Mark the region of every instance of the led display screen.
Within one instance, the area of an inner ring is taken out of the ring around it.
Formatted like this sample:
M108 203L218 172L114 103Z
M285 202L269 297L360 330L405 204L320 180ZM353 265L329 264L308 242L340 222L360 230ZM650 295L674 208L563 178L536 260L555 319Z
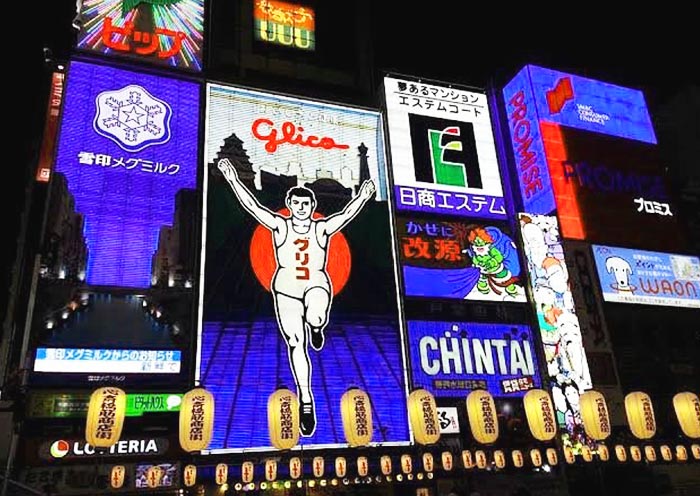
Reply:
M203 313L197 371L200 382L216 396L216 415L211 452L269 448L266 410L268 397L282 384L295 391L300 401L302 445L338 445L345 443L340 408L341 395L352 386L364 389L371 399L374 427L372 442L388 443L407 442L406 381L402 353L402 334L399 322L381 121L379 113L217 85L209 85L205 161L210 171L205 179L205 229L203 233Z
M27 410L27 416L34 417L67 418L86 417L90 395L82 393L59 393L35 392L30 395ZM128 393L125 416L141 416L145 413L166 412L175 412L179 411L182 398L182 394L174 393Z
M604 300L610 302L671 306L686 308L700 308L700 259L696 257L597 245L593 245L593 251Z
M388 77L384 79L395 201L398 210L415 211L492 219L505 219L506 215L502 188L486 94L462 90L446 86L439 86Z
M156 464L161 470L157 473L160 475L159 479L155 485L155 487L170 487L179 483L179 472L177 464L167 463ZM154 486L149 486L147 478L149 468L155 465L136 465L135 470L135 488L148 488Z
M407 326L411 363L411 370L414 387L425 387L437 397L465 397L469 391L476 389L487 389L493 396L520 397L531 388L539 388L541 384L535 350L536 342L528 326L518 325L420 321L408 320Z
M410 296L491 301L526 301L524 289L520 280L521 269L517 249L506 222L492 221L466 221L462 218L431 215L401 213L396 218L399 258L403 275L404 295Z
M293 47L298 49L311 51L315 50L315 14L313 9L306 6L275 0L254 0L254 25L255 39L264 42Z
M520 226L532 289L551 391L557 412L559 424L566 427L572 441L583 438L579 402L579 395L592 387L588 363L584 349L580 325L575 310L573 298L569 283L569 276L556 217L520 213L519 218Z
M78 3L79 11L74 23L79 29L77 44L80 49L115 56L145 60L151 63L192 70L201 70L204 21L204 0L83 0Z

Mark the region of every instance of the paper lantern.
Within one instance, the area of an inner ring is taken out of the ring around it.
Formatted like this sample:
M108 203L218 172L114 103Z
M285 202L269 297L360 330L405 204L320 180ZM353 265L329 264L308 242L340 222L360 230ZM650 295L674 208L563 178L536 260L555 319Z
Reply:
M585 462L590 462L593 460L593 456L592 451L590 447L586 445L582 445L581 448L581 453L582 457Z
M700 400L697 395L691 392L682 392L677 394L673 398L673 402L674 408L678 421L683 432L686 436L692 439L696 439L700 438Z
M627 459L627 453L625 447L622 445L616 445L614 449L615 449L615 452L617 460L621 462L625 462Z
M661 444L660 449L661 456L664 461L672 461L673 455L671 449L668 445L662 445Z
M156 488L159 486L164 473L163 469L159 466L155 465L157 466L152 466L147 469L146 474L146 483L149 488Z
M344 478L346 476L347 470L347 463L345 458L343 457L336 457L335 462L335 468L336 476L340 478Z
M251 483L254 479L255 471L253 462L247 461L242 463L241 468L241 480L245 483ZM218 473L217 475L217 482L218 480Z
M687 461L688 458L687 453L687 449L682 445L677 445L676 448L676 459L683 462Z
M196 484L197 472L197 467L191 464L187 464L183 469L183 482L186 487L191 487Z
M497 468L504 468L506 464L505 453L501 450L495 450L493 454L494 458L494 462Z
M325 467L324 458L321 456L315 456L312 461L312 470L314 477L319 478L324 475Z
M368 461L366 457L362 456L361 456L357 458L357 471L359 476L362 477L366 477L368 474ZM379 464L382 465L382 472L383 470L383 464Z
M606 401L603 395L597 391L591 390L583 393L580 397L580 409L583 426L587 436L594 440L599 441L605 440L611 433L611 424Z
M631 445L629 449L631 459L636 462L640 462L642 459L642 455L640 447L635 445Z
M431 393L424 389L417 389L410 394L407 401L410 425L417 443L423 445L428 445L436 443L440 438L440 429L436 403L435 399Z
M390 457L386 455L385 455L380 458L380 465L382 473L382 474L386 476L391 475L392 471L392 462Z
M268 399L267 409L268 421L268 430L271 443L273 447L282 450L290 449L298 444L300 432L299 427L299 403L296 394L286 388L281 388L273 392Z
M524 465L524 460L523 453L519 450L513 450L512 452L512 456L513 464L515 467L520 468Z
M645 446L644 448L644 452L646 460L650 462L655 462L657 458L656 453L656 452L653 446Z
M465 469L471 469L474 467L474 463L471 451L467 450L462 450L461 454L463 465Z
M634 392L628 394L625 398L625 406L627 418L632 434L639 439L649 439L655 435L656 427L654 412L651 400L647 394L642 392Z
M270 482L277 480L277 460L266 460L265 465L265 479Z
M104 387L96 390L91 394L87 413L85 434L87 443L95 447L108 448L116 444L120 439L126 411L126 394L122 389L111 387Z
M410 455L406 454L403 454L400 459L402 472L405 474L408 474L412 472L412 459Z
M112 468L110 478L110 484L112 488L117 489L121 488L123 486L125 478L125 467L122 465L118 465L113 467Z
M424 471L429 473L434 471L434 464L433 455L430 453L425 453L422 455L423 467Z
M372 414L369 396L365 392L358 388L351 388L342 395L341 402L341 409L343 425L346 440L351 447L366 446L370 443L372 436Z
M477 468L481 469L485 469L487 467L488 463L487 457L484 451L482 450L476 450L475 453L475 459Z
M451 471L453 467L453 458L452 453L448 451L445 451L441 453L441 457L442 467L445 471Z
M539 449L531 449L530 452L530 457L532 464L536 467L540 467L542 464L542 457L541 453Z
M691 447L691 452L693 456L694 459L699 460L700 460L700 444L692 444Z
M597 448L598 454L601 461L609 461L609 450L607 446L603 444L599 444Z
M209 445L213 433L214 411L214 398L212 394L203 388L196 388L189 391L183 396L180 408L179 419L179 441L183 450L189 452L205 450Z
M547 463L551 466L556 466L558 463L558 456L556 450L553 448L548 448L546 449L546 453Z
M532 389L526 393L523 399L528 424L531 432L534 438L540 441L549 441L553 439L557 432L556 419L552 400L549 394L545 391L541 389Z
M574 464L576 460L575 455L575 454L572 448L568 446L564 446L563 450L565 461L569 464Z
M497 440L499 432L495 403L492 396L486 390L476 390L467 395L466 404L470 427L473 436L476 441L482 444L488 444L493 443Z
M292 457L289 462L289 471L291 479L297 479L301 476L302 472L302 463L300 457Z

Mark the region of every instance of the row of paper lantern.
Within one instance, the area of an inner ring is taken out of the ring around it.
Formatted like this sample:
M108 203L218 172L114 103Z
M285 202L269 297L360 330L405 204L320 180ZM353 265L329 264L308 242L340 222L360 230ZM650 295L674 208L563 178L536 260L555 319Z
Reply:
M528 464L536 468L544 465L555 466L559 463L559 455L557 450L553 448L540 449L534 448L528 451L512 450L509 457L505 450L494 450L489 454L483 450L465 450L461 452L462 465L464 469L485 469L492 465L501 470L509 464L519 469L526 465L526 456L530 458ZM391 456L385 455L380 457L379 466L382 475L403 474L409 480L413 480L413 473L421 480L424 472L430 479L437 468L433 453L423 453L419 458L420 465L415 465L414 456L407 454L400 455L400 466L396 471ZM332 473L327 470L325 457L317 456L310 460L313 478L335 477L342 479L349 477L349 464L345 457L339 456L335 458ZM617 445L613 448L617 461L626 463L630 459L635 462L647 461L652 463L658 460L655 446L629 446ZM582 447L580 455L583 462L592 462L596 453L600 461L606 462L611 459L609 448L603 444L599 444L593 449L586 445ZM659 450L662 461L672 461L674 457L683 462L688 460L688 451L684 445L677 445L674 450L668 445L660 445ZM278 480L278 460L269 459L264 462L264 478L268 483ZM303 463L300 457L294 457L289 460L289 477L293 480L303 479ZM193 487L197 482L197 466L190 464L183 467L183 484L187 487ZM255 480L255 466L253 462L246 461L241 464L241 483L248 484ZM219 486L229 482L229 466L223 462L215 466L214 480ZM162 469L157 465L149 468L146 473L146 484L152 488L157 487L162 476ZM111 478L112 488L121 488L124 482L125 466L120 465L112 467ZM440 455L440 469L447 472L456 469L452 451L443 451ZM356 474L360 477L367 477L370 471L368 458L360 455L355 461ZM576 456L572 448L564 447L564 460L569 464L576 463ZM691 449L692 458L700 461L700 444L692 444Z
M95 390L90 399L86 424L86 441L94 446L106 448L115 444L120 438L126 409L126 392L117 388L106 387ZM181 404L179 422L179 439L182 449L188 452L206 450L212 438L214 417L214 399L211 393L200 387L185 393ZM298 399L290 389L280 388L268 398L268 426L271 444L279 450L291 449L299 443L299 422ZM371 441L373 432L372 411L369 395L360 389L351 387L342 397L340 405L345 437L350 447L367 446ZM436 400L431 393L423 389L412 391L408 398L408 417L416 442L422 445L436 444L440 437ZM482 444L492 444L498 439L499 431L497 412L493 397L486 390L475 390L466 397L466 405L470 429L475 440ZM557 421L552 399L546 390L534 389L526 393L523 400L528 424L533 437L540 441L550 441L557 435ZM580 397L581 416L585 432L593 440L604 441L612 431L605 398L598 391L586 391ZM648 395L642 392L632 392L625 397L625 409L632 434L639 439L650 439L656 434L656 426L653 405ZM683 392L674 395L673 404L681 428L685 435L693 439L700 438L700 400L695 393Z

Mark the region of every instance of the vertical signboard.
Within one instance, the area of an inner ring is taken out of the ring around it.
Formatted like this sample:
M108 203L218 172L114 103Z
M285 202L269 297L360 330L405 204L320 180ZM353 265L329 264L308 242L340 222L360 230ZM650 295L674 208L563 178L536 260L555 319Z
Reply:
M372 407L372 442L395 443L409 440L405 397L407 388L398 315L385 164L379 113L213 84L208 86L207 124L205 161L209 169L205 179L205 228L203 233L202 312L197 368L199 381L215 395L217 412L211 449L215 452L270 448L265 411L267 399L281 384L295 391L299 400L301 444L318 446L344 444L340 401L346 389L357 386L368 394Z
M54 157L61 105L63 97L65 74L61 72L53 72L51 80L51 84L47 107L46 117L36 174L35 178L37 182L49 182L51 172L53 165Z

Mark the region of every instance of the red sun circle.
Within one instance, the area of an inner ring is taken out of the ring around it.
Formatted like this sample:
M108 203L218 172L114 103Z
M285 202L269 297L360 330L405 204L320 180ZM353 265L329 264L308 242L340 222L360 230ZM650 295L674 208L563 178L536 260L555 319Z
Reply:
M251 265L257 279L266 290L270 291L272 279L277 268L277 263L275 257L272 233L266 228L259 224L252 235L249 249ZM330 238L326 268L332 284L334 296L339 294L347 283L351 269L351 254L349 245L344 235L338 231ZM277 212L288 219L291 213L285 208ZM315 212L312 217L316 219L325 218L322 214Z

